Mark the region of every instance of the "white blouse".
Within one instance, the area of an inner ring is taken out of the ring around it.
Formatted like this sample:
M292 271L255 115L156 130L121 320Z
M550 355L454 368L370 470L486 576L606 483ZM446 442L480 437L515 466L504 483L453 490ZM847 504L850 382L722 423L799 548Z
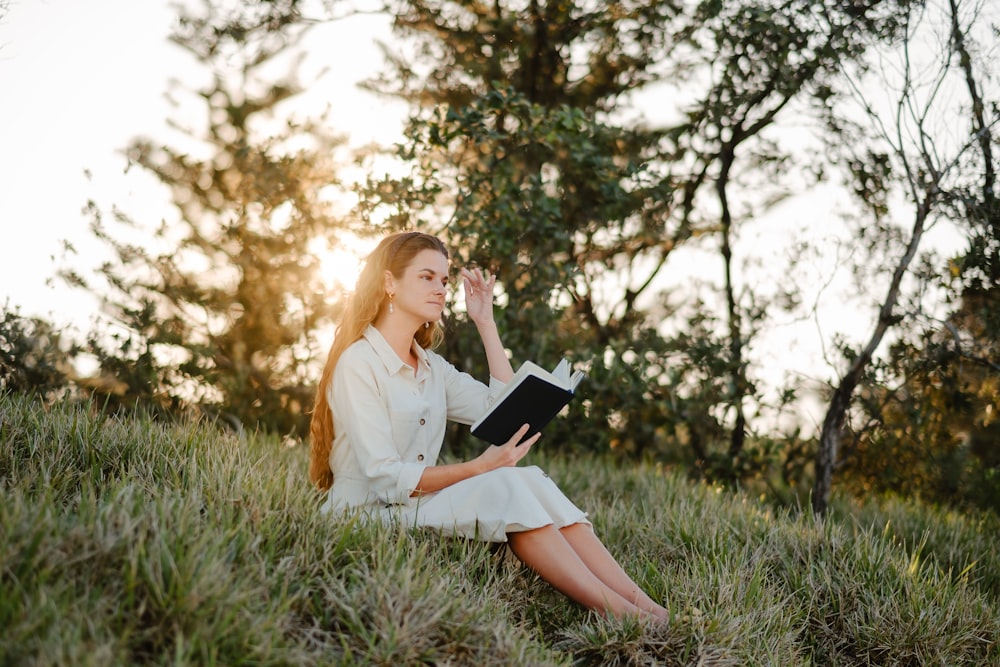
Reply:
M447 420L470 424L483 415L505 385L492 377L489 387L466 373L459 371L442 357L413 343L413 350L418 360L416 372L401 360L375 326L369 326L363 337L349 347L340 358L329 386L327 398L333 412L335 435L330 462L334 477L328 503L331 507L356 506L368 504L394 505L415 503L411 495L417 486L425 467L435 465L444 440Z
M327 397L333 413L335 436L329 463L335 477L322 511L358 509L381 520L399 522L411 527L426 527L466 538L498 542L507 541L507 534L552 525L560 528L578 522L589 523L586 513L569 501L545 472L536 466L503 467L460 481L436 492L412 496L426 467L435 465L444 439L447 419L467 424L474 423L497 397L505 384L492 377L488 386L463 373L435 353L412 344L419 365L415 369L401 361L377 329L370 325L362 338L348 348L338 361Z

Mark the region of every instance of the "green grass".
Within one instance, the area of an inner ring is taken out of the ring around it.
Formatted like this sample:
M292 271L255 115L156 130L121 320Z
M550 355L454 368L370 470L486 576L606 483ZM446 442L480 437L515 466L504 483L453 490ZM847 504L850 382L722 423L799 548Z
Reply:
M825 523L706 485L693 485L651 467L623 467L602 459L559 460L540 445L531 456L590 514L596 528L630 573L671 610L674 620L663 629L601 620L556 594L502 550L432 534L334 520L318 513L319 499L305 482L306 452L266 437L238 438L199 424L165 425L142 419L108 419L71 405L44 408L29 398L0 397L0 665L331 665L1000 665L1000 560L996 517L961 515L898 500L840 503Z

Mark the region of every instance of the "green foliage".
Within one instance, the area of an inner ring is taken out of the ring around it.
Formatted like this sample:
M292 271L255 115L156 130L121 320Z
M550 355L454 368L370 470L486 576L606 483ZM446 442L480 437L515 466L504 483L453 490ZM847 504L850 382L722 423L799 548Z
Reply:
M654 79L660 57L670 49L669 28L678 8L672 3L546 3L523 7L508 3L452 2L444 12L435 3L407 2L398 5L396 28L412 42L426 74L401 56L390 58L390 72L370 85L375 89L409 99L415 108L398 156L410 165L409 175L369 181L360 193L362 218L394 227L422 227L448 237L459 264L482 264L501 275L505 291L500 326L515 356L550 365L565 354L588 369L591 378L582 401L572 407L573 431L555 429L548 437L582 450L601 450L619 438L606 427L635 434L636 451L656 452L654 425L664 421L665 406L649 395L662 345L656 337L654 320L638 305L642 298L658 299L652 284L672 249L689 235L672 220L673 188L657 148L661 133L612 121L610 114L619 96ZM446 356L481 377L485 371L474 332L457 328L449 334Z
M1000 403L1000 376L993 360L998 359L994 330L986 324L996 309L986 303L995 298L991 295L978 295L978 299L969 298L940 331L929 330L921 339L901 338L892 347L885 364L874 365L859 393L859 415L843 457L844 484L856 491L891 492L959 507L972 506L1000 512L1000 460L995 445L1000 434L997 407Z
M757 384L745 351L760 337L776 304L794 301L792 288L767 297L762 287L737 284L733 277L740 249L739 228L786 196L793 147L781 145L770 133L783 111L806 110L812 95L828 102L845 63L860 60L873 41L890 38L899 24L886 3L672 3L466 3L399 2L393 6L397 33L407 41L389 54L389 70L369 86L410 101L415 111L398 154L411 168L403 177L371 180L361 192L361 216L393 228L420 227L449 236L461 262L489 263L502 277L507 291L501 326L515 355L548 363L567 351L589 370L589 394L575 407L573 428L550 436L590 452L614 446L622 453L678 460L678 441L691 448L686 457L715 478L733 481L769 465L757 452L744 451L749 418L770 407ZM725 313L719 318L700 302L697 312L678 315L658 289L666 261L681 245L715 237L723 257ZM686 120L664 129L623 120L626 98L654 82L669 85L685 103L674 103ZM446 352L469 370L482 373L473 336L456 331ZM663 333L689 324L698 319L702 336Z
M68 380L69 359L72 354L72 349L65 349L62 343L63 335L50 323L40 318L30 318L22 316L17 309L12 309L5 303L0 322L0 392L36 392L44 397L54 398L56 394L67 388Z
M70 272L69 279L100 294L115 324L93 334L87 344L104 373L120 382L122 401L170 407L193 403L233 424L302 435L307 429L315 367L324 350L315 349L313 330L330 323L338 307L327 294L312 248L319 240L333 246L343 225L333 215L330 191L338 185L332 155L340 142L324 128L323 119L301 122L290 119L275 125L272 120L279 108L302 89L292 77L272 83L261 73L299 34L292 9L280 2L259 16L252 12L237 18L208 4L204 17L183 13L174 40L212 72L212 82L194 94L205 105L205 135L190 131L195 147L171 147L137 138L128 149L129 164L146 170L170 191L177 218L165 218L151 239L140 224L116 210L117 227L109 228L96 206L90 205L93 233L114 252L115 261L101 266L97 283Z
M548 107L565 106L587 110L611 110L619 97L656 79L658 66L668 57L673 46L670 27L683 4L674 0L637 0L629 2L511 2L395 0L386 4L394 16L394 29L410 46L387 52L391 70L370 83L373 89L403 97L426 109L438 104L451 108L465 108L496 86L509 85L531 101Z
M241 439L206 425L112 418L84 406L58 404L46 409L35 399L9 393L0 397L0 612L0 662L7 664L322 664L647 665L996 664L1000 657L1000 559L992 543L999 526L995 515L961 515L894 500L854 506L837 503L825 523L710 486L689 484L657 467L622 465L604 457L564 457L540 448L534 458L586 510L609 548L641 584L672 611L672 621L661 629L601 620L568 602L502 551L480 544L319 514L319 500L305 479L305 451L281 446L274 436Z

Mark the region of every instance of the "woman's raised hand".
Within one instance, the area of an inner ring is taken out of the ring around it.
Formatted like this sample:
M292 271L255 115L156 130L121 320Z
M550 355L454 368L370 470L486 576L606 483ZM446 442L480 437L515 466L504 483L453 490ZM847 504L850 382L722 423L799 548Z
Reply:
M497 276L485 273L478 267L471 269L462 267L461 271L465 296L466 310L471 320L477 324L493 321L493 291Z
M516 466L519 461L527 455L533 445L540 437L541 433L536 433L522 442L521 440L529 429L529 424L524 424L504 445L490 445L476 460L483 468L482 473L498 468Z

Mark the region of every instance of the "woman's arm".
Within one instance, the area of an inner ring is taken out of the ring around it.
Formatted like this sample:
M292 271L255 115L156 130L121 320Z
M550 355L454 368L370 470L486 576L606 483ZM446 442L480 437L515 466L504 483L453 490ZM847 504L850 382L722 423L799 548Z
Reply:
M487 276L478 268L472 269L462 268L462 273L467 313L476 326L482 340L491 376L504 383L509 382L513 375L513 370L499 335L493 315L493 291L496 280L495 276ZM525 441L520 440L530 427L526 423L503 445L491 445L473 460L458 463L432 466L425 469L413 495L435 492L453 484L500 467L515 466L530 450L535 441L540 437L540 432Z
M493 318L493 288L496 283L496 276L485 276L480 268L470 269L462 268L462 281L465 288L465 308L479 333L490 369L490 375L503 382L510 382L514 372L500 338L500 333ZM521 438L529 431L526 423L503 445L490 445L478 456L470 461L427 467L413 495L433 492L491 470L517 465L528 453L541 435L537 433L523 442Z
M461 481L497 468L515 466L529 452L531 447L540 438L540 432L520 443L520 440L527 431L530 425L524 424L509 441L502 445L491 445L475 459L459 463L431 466L424 469L416 488L411 495L416 496L421 494L434 492Z
M462 268L462 273L467 313L476 326L483 343L491 376L504 383L509 382L513 375L513 370L499 335L493 316L493 291L496 280L495 274L487 278L479 268L472 269Z

